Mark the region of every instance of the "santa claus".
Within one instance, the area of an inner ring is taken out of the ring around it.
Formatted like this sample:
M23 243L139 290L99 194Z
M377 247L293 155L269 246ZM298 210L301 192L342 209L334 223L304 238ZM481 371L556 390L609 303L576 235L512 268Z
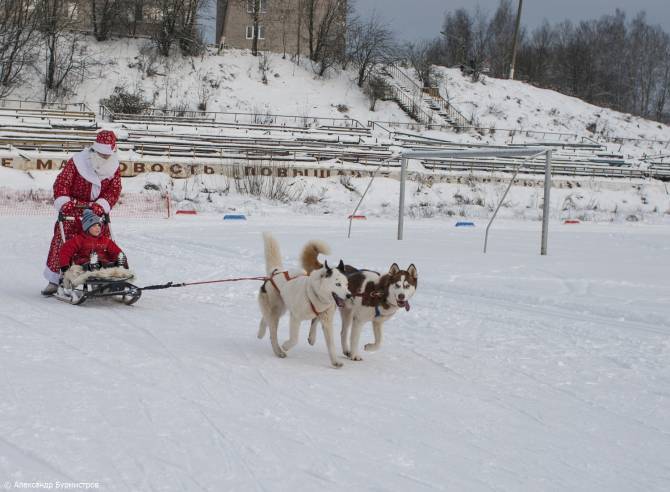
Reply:
M44 274L49 283L42 291L42 295L51 295L56 292L61 275L60 271L59 254L63 242L82 231L81 216L84 209L89 208L98 216L109 214L119 198L122 188L115 135L112 131L104 130L98 133L94 144L73 156L58 175L53 187L55 209L67 220L56 222ZM102 235L109 237L109 228L104 227ZM61 224L65 237L61 236Z

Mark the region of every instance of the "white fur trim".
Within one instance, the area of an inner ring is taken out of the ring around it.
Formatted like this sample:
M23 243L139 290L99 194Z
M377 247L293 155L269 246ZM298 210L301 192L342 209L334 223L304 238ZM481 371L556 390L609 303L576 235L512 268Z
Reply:
M97 200L101 190L101 178L94 172L90 159L91 150L87 148L73 155L73 160L78 173L87 181L92 184L91 195L90 200Z
M62 196L57 198L54 200L54 206L59 213L60 211L64 205L70 201L71 201L70 197L66 196Z
M43 274L46 280L51 283L58 284L61 278L60 273L51 271L48 267L45 267Z
M64 286L67 288L72 288L85 283L90 277L121 280L129 280L134 278L134 274L131 270L121 267L104 268L96 271L85 271L81 265L73 265L66 272L63 279Z
M104 154L108 155L113 154L114 151L111 146L112 145L95 142L92 146L93 150L94 150L102 154Z
M111 209L111 207L109 203L106 199L102 198L99 198L95 203L99 204L105 211L108 215L110 213Z
M108 165L98 175L93 168L90 157L92 152L90 148L87 148L73 155L73 161L78 172L84 179L92 184L90 200L94 201L98 199L101 189L101 180L113 177L119 165L118 155L115 153L107 159Z

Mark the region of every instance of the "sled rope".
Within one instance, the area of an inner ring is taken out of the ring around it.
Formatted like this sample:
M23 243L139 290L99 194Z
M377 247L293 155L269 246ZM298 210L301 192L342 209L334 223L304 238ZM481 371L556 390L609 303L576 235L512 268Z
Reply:
M242 277L205 281L178 283L170 282L163 284L152 285L138 288L140 291L149 290L158 290L198 285L221 283L256 280L259 281L266 281L270 278L263 276L257 277Z

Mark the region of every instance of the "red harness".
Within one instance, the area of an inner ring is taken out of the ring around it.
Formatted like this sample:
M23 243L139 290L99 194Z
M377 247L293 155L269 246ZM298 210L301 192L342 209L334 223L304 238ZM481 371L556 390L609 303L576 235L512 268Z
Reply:
M274 280L274 277L277 275L283 274L286 281L289 282L295 279L300 277L304 277L306 275L299 275L292 278L287 271L280 272L274 271L268 279L277 292L281 299L281 292ZM309 300L310 307L312 311L316 317L320 316L324 311L321 313L318 312L311 301Z

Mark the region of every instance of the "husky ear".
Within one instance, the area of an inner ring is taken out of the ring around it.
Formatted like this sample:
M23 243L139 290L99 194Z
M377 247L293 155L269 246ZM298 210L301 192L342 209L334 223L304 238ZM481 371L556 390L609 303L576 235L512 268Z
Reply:
M324 261L325 273L321 276L325 278L332 276L332 268L330 268L327 262L327 260Z
M411 277L415 279L418 277L417 270L414 264L410 264L410 265L407 270L407 271Z
M343 274L345 273L345 266L342 259L341 261L340 259L339 265L338 263L337 269Z
M397 263L393 263L389 270L389 274L392 275L393 275L397 274L400 270L399 265L398 267Z

